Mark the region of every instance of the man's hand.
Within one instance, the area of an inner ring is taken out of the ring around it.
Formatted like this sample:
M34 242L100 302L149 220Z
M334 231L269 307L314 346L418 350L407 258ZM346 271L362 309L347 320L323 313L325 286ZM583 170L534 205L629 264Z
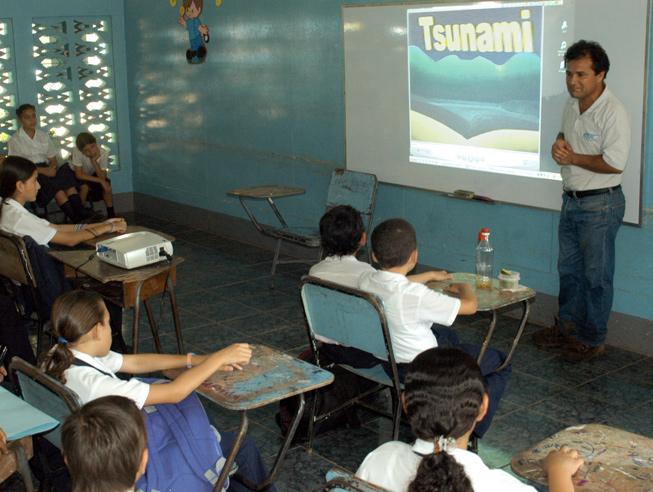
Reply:
M111 184L105 180L104 180L100 182L104 192L110 192L112 191Z
M563 139L559 139L553 144L551 152L553 158L559 165L571 165L571 159L574 153L571 147L568 142Z

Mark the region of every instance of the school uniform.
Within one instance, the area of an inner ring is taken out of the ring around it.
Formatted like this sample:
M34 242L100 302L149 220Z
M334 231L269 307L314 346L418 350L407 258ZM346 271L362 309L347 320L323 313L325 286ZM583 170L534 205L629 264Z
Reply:
M408 486L414 479L423 456L433 452L433 443L418 439L413 445L397 441L387 442L368 454L356 473L357 477L393 492L407 492ZM536 492L535 488L524 484L503 470L497 469L489 469L477 455L469 451L456 448L450 454L458 463L462 465L472 485L474 492Z
M57 231L48 224L50 224L47 220L40 218L26 210L22 205L12 198L8 198L3 202L2 209L2 213L0 217L0 228L7 232L21 236L30 236L37 244L47 246L49 242L55 235Z

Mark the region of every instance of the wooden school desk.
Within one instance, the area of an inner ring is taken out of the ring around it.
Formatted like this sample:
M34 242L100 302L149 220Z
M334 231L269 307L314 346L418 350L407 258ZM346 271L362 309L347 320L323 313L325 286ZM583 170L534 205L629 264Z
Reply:
M303 393L328 385L333 381L333 374L318 367L263 345L249 345L252 349L252 358L242 371L236 370L232 372L218 371L195 391L224 408L241 412L241 422L237 437L228 456L214 490L221 491L247 431L248 427L247 411L267 405L292 396L299 395L300 403L297 413L267 479L262 484L254 484L237 474L237 480L252 490L263 490L274 482L302 417L305 405ZM162 371L167 378L174 379L187 369L180 368Z
M653 492L653 439L604 425L592 424L569 427L541 442L531 449L515 456L510 465L515 473L535 483L546 486L547 480L541 466L542 461L551 450L558 449L564 445L579 452L579 456L585 460L584 464L572 479L576 492Z
M522 315L519 328L514 338L505 362L496 371L502 370L510 363L523 332L530 310L530 303L534 302L536 294L535 290L520 285L520 290L516 292L499 290L499 280L494 278L491 289L476 289L476 274L459 272L461 273L453 273L453 279L442 282L431 282L426 285L434 290L442 292L443 287L451 283L469 283L475 291L478 303L477 311L492 313L492 319L485 339L476 361L480 362L493 336L499 314L511 311L521 305L522 309Z
M95 257L88 262L89 256L93 255L94 250L74 250L72 251L54 251L49 254L64 264L67 278L76 286L96 292L104 298L123 308L134 307L133 334L132 339L133 353L138 353L140 306L141 301L144 303L158 353L163 353L154 316L149 299L165 290L169 292L179 354L185 353L174 288L176 281L176 267L185 260L178 256L173 256L171 264L165 261L142 267L129 270L114 266Z

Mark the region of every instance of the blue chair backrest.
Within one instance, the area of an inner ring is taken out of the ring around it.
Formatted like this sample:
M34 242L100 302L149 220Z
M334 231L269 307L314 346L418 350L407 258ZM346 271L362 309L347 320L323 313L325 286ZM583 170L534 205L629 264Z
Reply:
M81 407L82 403L78 395L70 389L21 359L13 358L10 369L17 378L21 396L26 402L60 422L59 426L44 435L45 438L61 450L61 439L60 432L61 426L74 409Z
M339 205L349 205L368 217L373 215L378 185L378 181L375 175L371 174L357 172L341 169L337 169L332 174L331 180L328 191L326 205L327 210Z
M388 359L388 347L391 351L391 343L384 335L387 331L387 322L383 301L375 295L322 280L312 277L306 277L302 280L301 293L306 316L309 326L313 333L365 351L383 359Z

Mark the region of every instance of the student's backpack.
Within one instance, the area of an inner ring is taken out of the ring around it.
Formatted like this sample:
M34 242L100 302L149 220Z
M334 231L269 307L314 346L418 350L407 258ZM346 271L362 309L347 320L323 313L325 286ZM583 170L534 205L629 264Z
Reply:
M318 415L326 414L332 409L348 401L367 389L370 382L342 368L336 366L328 370L334 374L334 380L332 384L310 392L305 393L305 410L293 440L293 443L305 441L308 437L308 427L310 416L310 411L313 400L317 398L316 410ZM345 409L335 413L328 418L314 425L314 435L347 426L355 429L360 428L361 424L355 406L351 406ZM298 408L300 400L297 395L280 401L280 410L276 415L276 421L285 437L289 430ZM312 350L308 349L300 355L299 359L315 364L315 360ZM321 354L321 361L325 367L331 362L325 360L325 356Z

